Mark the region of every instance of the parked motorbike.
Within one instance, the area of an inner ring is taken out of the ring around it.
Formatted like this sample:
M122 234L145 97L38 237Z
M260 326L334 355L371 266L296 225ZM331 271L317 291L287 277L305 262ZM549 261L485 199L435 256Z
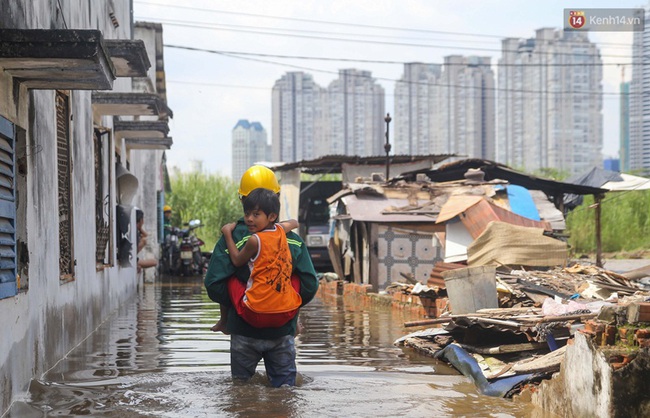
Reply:
M165 239L162 245L162 251L160 260L162 273L167 274L174 275L178 274L180 267L180 258L179 239L180 229L176 227L171 227L165 226Z
M184 224L188 227L182 229L174 227L170 227L162 250L162 266L163 272L172 275L190 276L203 274L207 270L207 266L209 259L209 255L203 252L201 248L205 243L195 235L195 230L203 226L200 220L196 219Z
M194 231L198 228L203 226L200 220L196 219L197 220L192 220L187 224L188 228L183 230L180 246L181 269L180 274L186 276L199 275L203 274L205 263L203 259L201 248L204 244L202 240L196 236Z

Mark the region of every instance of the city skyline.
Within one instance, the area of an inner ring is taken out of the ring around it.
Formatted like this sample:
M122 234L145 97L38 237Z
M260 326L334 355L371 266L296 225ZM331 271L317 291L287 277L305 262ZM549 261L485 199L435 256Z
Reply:
M444 56L452 54L490 56L496 73L501 40L510 37L524 39L532 37L535 29L545 27L562 28L564 3L557 1L528 4L510 1L475 2L463 1L430 2L414 0L405 5L392 2L369 3L364 1L319 3L311 1L297 3L286 1L272 4L254 1L245 4L224 2L216 6L211 2L196 0L182 5L166 0L134 0L135 19L162 22L165 34L165 57L170 104L175 116L170 125L175 146L168 153L168 164L185 169L191 159L204 159L206 171L230 174L230 151L220 152L229 141L231 127L241 117L258 120L270 130L271 124L270 92L274 81L288 71L309 71L320 86L327 86L336 77L340 68L357 68L368 70L386 90L386 111L394 115L393 86L401 75L403 63L416 61L441 64ZM603 108L604 156L618 155L619 125L619 90L621 66L630 67L632 32L592 32L588 37L601 48L603 63ZM612 7L606 1L576 1L570 5L577 8ZM637 7L636 3L624 0L616 6ZM205 149L203 144L210 144L211 149Z
M599 49L584 33L541 28L529 39L504 39L498 64L501 69L496 83L490 57L452 55L444 57L444 64L405 63L402 76L395 84L395 98L393 155L453 154L496 161L530 173L549 168L568 175L579 174L603 163L602 104L602 68ZM356 69L339 70L339 77L325 89L314 82L311 73L287 72L273 85L273 162L292 162L317 158L326 155L382 155L382 115L384 103L383 90L368 71Z

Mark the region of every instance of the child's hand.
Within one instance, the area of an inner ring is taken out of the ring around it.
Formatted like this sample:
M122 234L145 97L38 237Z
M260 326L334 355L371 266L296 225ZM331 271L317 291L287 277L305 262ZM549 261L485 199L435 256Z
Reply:
M234 229L235 229L236 223L232 222L234 223L229 223L224 225L221 230L222 233L225 234L227 233L231 234Z

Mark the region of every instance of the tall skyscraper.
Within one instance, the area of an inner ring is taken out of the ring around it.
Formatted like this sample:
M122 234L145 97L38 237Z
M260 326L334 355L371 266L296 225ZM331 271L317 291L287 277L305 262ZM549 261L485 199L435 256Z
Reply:
M329 121L327 148L325 153L330 154L364 156L383 155L384 151L383 147L385 139L384 119L385 115L384 89L371 76L371 72L353 69L344 69L339 71L339 78L330 83L328 90L328 106L327 117Z
M510 38L502 40L502 56L499 61L498 84L499 91L497 103L498 115L496 160L508 165L531 172L543 168L553 168L573 174L579 174L593 167L602 165L603 126L602 105L602 64L598 47L589 41L586 33L543 28L536 31L536 37L524 40Z
M301 72L288 72L275 82L272 92L272 155L273 161L293 162L308 159L313 159L320 151L319 147L324 143L326 118L323 112L323 105L325 98L325 91L314 82L311 75Z
M650 91L650 67L647 62L650 51L650 27L646 26L643 32L634 32L633 36L632 59L632 77L629 89L629 110L630 114L629 137L629 166L621 161L624 170L633 170L650 176L650 95L646 93ZM646 23L650 18L650 11L646 10Z
M267 141L267 132L259 122L250 122L245 119L240 119L232 130L232 178L238 180L241 176L249 167L257 162L266 161L270 160L269 147Z
M630 89L630 82L622 82L620 85L620 107L619 126L620 124L619 153L620 167L621 171L626 172L630 170L630 95L629 97Z
M437 135L440 128L440 121L439 117L440 81L442 66L436 64L414 63L405 63L404 68L404 74L396 83L394 95L394 141L393 151L395 155L424 155L433 153L433 138Z
M474 56L466 57L454 55L445 57L444 62L444 69L440 80L440 84L437 116L439 120L440 127L436 130L437 134L432 137L432 146L431 151L436 154L444 154L451 153L476 158L494 159L495 137L495 113L494 74L491 68L489 57L478 57Z

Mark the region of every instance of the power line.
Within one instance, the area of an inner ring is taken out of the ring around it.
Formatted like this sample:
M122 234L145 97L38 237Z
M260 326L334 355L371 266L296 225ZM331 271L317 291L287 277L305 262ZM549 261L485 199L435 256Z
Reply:
M334 41L350 43L360 43L391 46L442 49L465 50L469 51L506 52L521 53L520 49L511 50L496 48L466 47L462 46L420 44L416 43L379 41L356 39L295 34L274 32L269 32L252 29L241 29L216 27L212 25L184 24L158 18L158 22L171 26L198 28L223 31L229 31L241 33L248 33L260 35L266 35L288 37L292 38ZM524 51L529 54L542 55L580 57L600 57L632 58L628 55L602 55L598 52L595 54L588 53L568 52L546 51L533 50L531 51ZM587 41L575 45L589 47L597 45ZM558 40L557 44L561 46L567 46L567 43L562 40ZM148 19L146 18L137 18L140 19Z
M166 80L167 83L172 84L194 85L198 86L211 87L258 90L270 91L277 87L272 86L268 87L260 86L256 86L232 84L201 82L184 80ZM372 96L375 94L359 92L346 93L353 96ZM604 97L603 100L618 100L618 97ZM402 95L397 94L393 94L392 97L410 97L406 94ZM288 92L294 91L291 89L287 89L281 88L279 91ZM474 98L479 98L483 96L475 95Z
M175 8L230 15L270 19L291 21L307 23L314 23L328 25L333 25L350 27L397 31L449 35L500 39L513 38L512 36L459 32L443 31L427 29L410 28L374 25L359 23L351 23L312 19L281 16L228 11L195 7L164 4L137 0L137 3L153 5L163 7ZM628 44L614 43L599 43L605 45L629 46ZM521 37L513 37L516 38L525 39ZM566 41L570 43L576 41Z
M425 38L406 37L389 35L383 35L360 33L343 32L321 31L309 29L293 29L284 27L280 28L275 27L242 25L218 22L202 22L171 19L173 20L160 19L159 22L171 25L185 25L193 27L204 28L209 29L218 27L231 28L236 28L262 30L281 31L289 33L305 33L325 35L355 36L371 38L389 38L406 39L428 41L440 41L466 43L477 43L494 44L494 41L457 39Z
M407 61L377 60L373 60L357 58L343 58L321 57L293 55L267 54L235 51L215 50L177 45L165 44L164 46L168 48L182 49L194 51L241 55L242 56L251 56L273 58L325 61L355 62L379 64L401 64L421 63L429 65L452 66L468 66L464 63L437 63L429 62ZM601 63L524 63L520 64L514 63L497 63L490 63L490 66L499 67L564 67L605 66L610 66L633 65L633 62Z
M406 80L399 80L381 77L371 77L371 79L420 85L433 86L452 88L460 88L473 89L485 91L498 91L520 93L524 93L553 95L555 97L566 95L614 95L618 96L622 93L614 93L586 91L572 91L552 92L541 90L507 89L495 87L471 86L449 84L434 83ZM315 72L338 75L341 72L320 69L285 63L280 63L268 60L260 59L256 58L239 56L235 54L222 52L213 50L200 50L203 52L209 52L227 57L282 66L287 67ZM368 76L350 73L349 75L357 77L366 77ZM197 50L199 49L188 47L186 49Z

